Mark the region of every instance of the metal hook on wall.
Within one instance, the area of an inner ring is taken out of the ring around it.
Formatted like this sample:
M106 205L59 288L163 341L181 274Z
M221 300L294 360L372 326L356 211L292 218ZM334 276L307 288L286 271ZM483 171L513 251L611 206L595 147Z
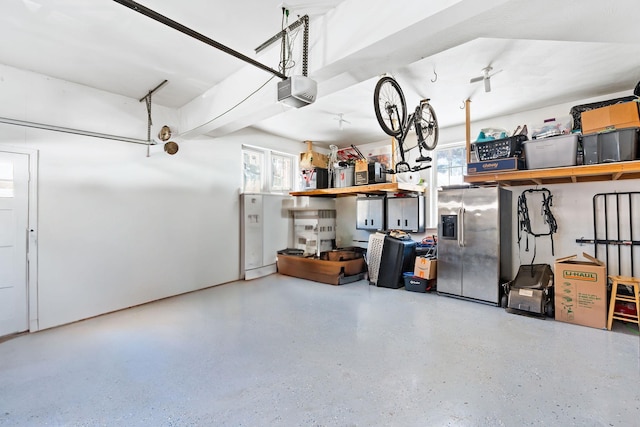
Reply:
M431 79L431 82L434 83L437 81L438 77L438 76L435 70L435 66L433 69L433 73L435 77L434 79Z

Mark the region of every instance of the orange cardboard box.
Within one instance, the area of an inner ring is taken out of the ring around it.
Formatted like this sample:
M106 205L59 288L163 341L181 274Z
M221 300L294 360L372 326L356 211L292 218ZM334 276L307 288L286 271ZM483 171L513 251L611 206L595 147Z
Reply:
M607 317L607 278L605 264L583 252L584 260L578 260L576 255L558 259L555 263L554 284L555 320L602 329L606 329Z
M431 280L436 278L437 260L429 259L424 257L418 256L415 261L414 272L414 276L426 279Z
M635 127L640 127L640 116L637 102L631 102L621 103L595 109L581 113L582 133L584 134L600 132L606 130L611 130Z

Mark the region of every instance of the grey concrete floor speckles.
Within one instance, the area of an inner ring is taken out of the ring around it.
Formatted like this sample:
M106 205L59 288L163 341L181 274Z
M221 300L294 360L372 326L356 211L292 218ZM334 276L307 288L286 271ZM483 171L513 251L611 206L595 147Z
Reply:
M510 314L499 308L443 296L372 287L364 281L337 287L273 274L266 278L223 285L45 331L24 335L0 343L0 426L275 426L521 426L525 425L640 426L640 337L634 330L618 324L613 332Z

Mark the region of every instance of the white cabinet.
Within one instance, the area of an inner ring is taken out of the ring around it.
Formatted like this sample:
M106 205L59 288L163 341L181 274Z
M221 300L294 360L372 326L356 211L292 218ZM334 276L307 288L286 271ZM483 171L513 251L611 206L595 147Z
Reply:
M408 196L406 197L390 197L386 199L386 227L390 230L399 230L411 232L424 232L425 228L425 200L424 196Z
M277 251L288 247L289 239L289 231L291 227L291 221L288 211L284 209L285 201L293 199L288 196L265 194L245 193L240 195L241 209L241 276L248 280L276 272Z
M385 196L376 196L374 197L358 197L356 201L356 229L379 231L385 230L385 226L384 222L385 218Z

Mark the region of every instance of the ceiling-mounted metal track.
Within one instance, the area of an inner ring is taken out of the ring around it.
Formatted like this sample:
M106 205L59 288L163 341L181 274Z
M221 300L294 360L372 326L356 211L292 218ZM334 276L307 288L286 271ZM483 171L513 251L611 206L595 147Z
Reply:
M139 99L139 102L143 102L145 99L150 98L151 98L152 94L153 94L158 90L168 83L168 80L165 79L164 81L159 84L153 89L148 92L145 96Z
M267 66L232 49L201 34L146 7L132 0L113 0L116 2L146 16L185 34L202 42L220 50L272 74L284 80L288 76Z
M254 49L255 53L258 53L265 49L272 44L276 42L281 40L286 34L288 32L292 31L302 25L306 22L308 26L308 17L309 16L305 15L291 24L290 25L273 36ZM307 18L305 21L305 17Z
M282 40L283 42L287 32L292 31L302 25L304 25L303 34L303 57L302 72L303 76L307 76L308 62L308 53L309 31L309 15L304 15L284 29L276 34L253 50L258 53L277 41Z

